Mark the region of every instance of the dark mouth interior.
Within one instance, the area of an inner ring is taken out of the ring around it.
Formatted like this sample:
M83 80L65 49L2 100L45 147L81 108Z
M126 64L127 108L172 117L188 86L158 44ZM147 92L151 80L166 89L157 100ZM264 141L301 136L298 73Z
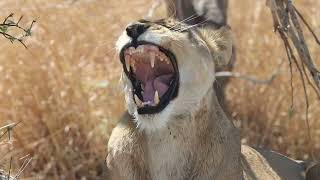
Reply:
M123 65L124 71L131 81L133 86L133 98L138 108L138 114L150 114L157 113L163 110L169 103L177 95L179 75L176 61L174 55L169 51L165 49L160 46L150 43L144 42L140 42L135 47L129 44L125 46L122 50L120 54L120 58Z

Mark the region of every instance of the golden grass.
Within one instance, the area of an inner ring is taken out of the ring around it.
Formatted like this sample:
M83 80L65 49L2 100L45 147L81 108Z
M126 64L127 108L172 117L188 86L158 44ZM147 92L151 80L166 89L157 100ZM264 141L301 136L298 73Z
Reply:
M118 85L120 66L114 50L115 41L127 23L144 16L150 6L150 2L145 0L133 1L120 0L112 1L80 0L73 4L68 1L58 0L43 1L39 0L8 0L0 2L0 17L4 17L13 12L25 16L24 23L30 22L34 17L37 21L32 38L27 41L28 51L18 44L11 45L5 38L0 38L0 127L11 122L23 122L14 129L14 136L12 145L3 139L0 145L0 169L8 169L9 157L13 156L14 174L26 158L34 157L31 163L21 176L26 179L47 179L82 179L98 179L102 177L108 137L124 107L121 92ZM227 90L227 97L229 108L236 122L242 127L243 142L254 145L259 145L273 149L296 158L309 158L310 148L305 127L303 90L295 69L294 72L294 113L289 112L290 104L290 79L287 63L274 82L270 86L253 85L240 79L233 79ZM286 58L281 42L273 32L270 14L263 2L251 1L244 3L232 1L230 7L230 23L234 31L238 53L238 58L235 71L254 75L260 78L265 78L271 73L280 59ZM309 117L315 152L320 152L320 115L319 102L315 100L315 94L310 90L311 103ZM307 1L298 0L298 6L320 36L319 10L320 4L317 0ZM320 62L320 47L312 43L312 38L306 33L314 60Z

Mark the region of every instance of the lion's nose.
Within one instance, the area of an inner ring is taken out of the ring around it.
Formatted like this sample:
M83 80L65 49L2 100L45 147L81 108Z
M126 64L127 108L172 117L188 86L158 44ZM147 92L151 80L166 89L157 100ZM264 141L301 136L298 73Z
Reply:
M136 24L129 25L126 29L127 35L133 39L134 40L135 40L142 34L150 27L150 25L142 23L134 23Z

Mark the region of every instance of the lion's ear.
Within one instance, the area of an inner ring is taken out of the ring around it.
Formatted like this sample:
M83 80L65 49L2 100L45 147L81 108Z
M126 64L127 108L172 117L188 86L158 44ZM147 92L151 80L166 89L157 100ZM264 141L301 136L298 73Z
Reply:
M230 27L224 26L217 30L213 30L210 28L199 28L200 35L210 50L214 61L217 69L228 64L230 61L232 54L232 36L231 32Z

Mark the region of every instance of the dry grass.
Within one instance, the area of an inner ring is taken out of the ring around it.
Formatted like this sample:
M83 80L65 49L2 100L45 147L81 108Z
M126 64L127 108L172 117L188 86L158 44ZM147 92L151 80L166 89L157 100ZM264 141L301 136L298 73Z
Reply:
M22 178L57 179L82 179L97 179L102 176L107 141L116 120L123 110L123 102L118 84L120 68L113 46L116 39L128 22L144 16L150 6L150 2L145 0L133 1L120 0L114 1L80 0L73 4L68 1L56 0L45 1L37 0L8 0L0 2L1 13L0 17L4 17L13 12L19 15L25 15L24 23L30 22L34 18L38 20L31 39L27 42L28 50L17 44L12 45L4 39L0 39L0 126L13 122L23 122L14 129L14 136L12 144L2 140L0 147L0 169L7 169L10 156L14 157L13 169L19 168L26 158L33 157L32 161L23 174ZM294 72L294 110L290 112L290 81L288 67L286 64L276 79L270 86L253 85L238 79L232 80L227 90L228 103L233 116L242 129L244 143L264 146L298 158L309 158L310 145L308 146L307 132L305 127L303 90L295 69ZM271 16L263 2L251 0L245 3L231 1L230 22L234 30L238 49L238 59L235 71L255 75L261 78L267 77L275 67L279 60L285 58L284 50L281 42L272 31ZM320 152L320 115L319 102L314 100L315 96L310 90L311 97L310 116L311 132L314 138L312 145L316 152ZM320 4L317 0L307 1L298 0L298 6L320 36L319 10ZM320 62L320 49L315 43L310 43L311 51L315 60ZM311 42L311 37L306 38Z

